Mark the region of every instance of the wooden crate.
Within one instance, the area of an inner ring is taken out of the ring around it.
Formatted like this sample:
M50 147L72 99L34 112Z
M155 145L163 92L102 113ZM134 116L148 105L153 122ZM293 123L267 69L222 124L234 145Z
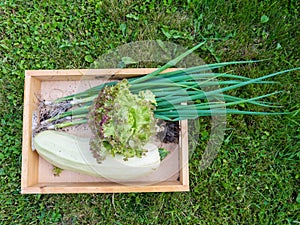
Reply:
M181 131L179 145L173 146L175 150L165 159L159 169L152 174L142 179L131 181L125 184L116 182L112 182L103 178L96 178L64 170L59 176L55 176L52 171L53 167L38 155L37 151L32 151L32 116L37 107L38 101L38 97L45 98L55 98L72 93L77 92L81 89L85 89L91 86L91 82L103 82L108 77L116 79L120 78L138 76L151 73L154 69L150 68L144 69L102 69L62 70L29 70L25 72L24 110L23 121L22 165L21 188L21 193L25 194L34 193L110 193L133 192L164 192L189 191L188 150L188 142L187 121L181 121Z

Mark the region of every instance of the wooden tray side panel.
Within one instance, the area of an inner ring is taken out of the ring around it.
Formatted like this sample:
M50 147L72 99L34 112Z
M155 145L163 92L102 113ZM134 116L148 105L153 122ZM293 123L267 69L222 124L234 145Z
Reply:
M23 127L22 150L22 168L21 185L21 189L28 187L37 183L38 179L38 158L39 158L37 153L32 151L31 145L32 129L31 131L32 125L32 118L33 112L36 106L35 100L36 96L39 92L41 83L39 80L25 74L25 79L24 100L23 123Z
M167 181L148 186L146 185L136 184L126 185L122 185L115 183L94 183L96 182L90 183L68 183L70 182L62 183L41 183L24 189L24 193L29 194L52 194L61 193L65 194L74 193L119 193L142 192L178 192L187 191L189 190L178 181Z
M188 161L189 157L188 152L188 121L186 120L184 120L180 122L181 126L180 143L180 147L181 151L179 152L180 156L180 182L182 183L183 187L185 187L187 192L189 189L189 166Z
M80 80L82 76L97 77L110 76L112 80L113 79L116 79L127 78L145 75L150 73L156 70L155 68L125 68L121 69L111 68L109 69L82 69L60 70L30 70L26 71L28 75L34 77L38 78L42 80ZM178 68L170 68L166 70L162 73L178 70Z

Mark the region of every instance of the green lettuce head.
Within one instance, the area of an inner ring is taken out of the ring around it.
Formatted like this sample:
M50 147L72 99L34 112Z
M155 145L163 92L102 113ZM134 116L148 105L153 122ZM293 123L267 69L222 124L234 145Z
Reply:
M125 79L113 86L108 86L101 90L98 96L95 100L90 111L89 118L89 125L93 133L90 143L91 149L95 157L99 163L104 159L106 154L110 154L112 155L119 154L123 155L125 160L133 156L141 157L145 151L143 147L155 133L156 122L154 116L154 111L156 102L154 94L150 91L141 91L138 95L130 93L128 81Z

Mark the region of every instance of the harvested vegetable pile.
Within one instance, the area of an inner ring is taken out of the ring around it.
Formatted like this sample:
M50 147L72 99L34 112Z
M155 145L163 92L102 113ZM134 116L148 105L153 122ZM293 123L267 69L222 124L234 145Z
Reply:
M178 127L173 122L196 118L202 116L233 114L245 114L258 115L279 114L287 112L242 111L230 107L246 103L268 108L279 107L270 102L260 100L280 92L275 92L247 99L226 94L226 92L251 84L258 84L262 85L274 83L265 79L299 69L297 68L278 72L254 79L227 73L215 73L210 71L230 65L258 62L259 61L249 61L229 62L198 66L170 72L162 73L166 69L171 67L202 45L201 43L148 75L141 77L109 82L89 89L83 92L57 99L52 102L42 101L40 107L40 120L38 126L33 130L35 148L44 158L58 167L92 175L100 175L110 179L125 180L141 177L154 171L159 167L159 148L152 143L152 138L156 135L158 128L158 121L168 124L168 130L163 131L165 139L174 141L178 140ZM62 132L50 131L80 124L88 124L93 133L93 137L84 140Z

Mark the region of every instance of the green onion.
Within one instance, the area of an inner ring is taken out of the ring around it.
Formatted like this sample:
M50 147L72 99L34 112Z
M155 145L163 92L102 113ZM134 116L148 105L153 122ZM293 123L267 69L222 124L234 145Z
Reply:
M142 77L128 79L130 90L133 94L137 94L141 91L150 90L155 96L157 104L154 113L155 117L163 120L176 121L188 119L194 119L201 116L208 116L220 114L237 114L260 115L284 114L288 112L241 111L230 107L246 103L259 106L265 108L276 108L281 107L266 101L261 101L262 99L281 93L278 91L247 99L236 96L231 96L226 92L252 84L263 85L278 83L266 79L286 73L300 70L300 67L277 72L253 79L238 75L226 73L215 73L210 71L231 65L255 63L260 62L265 60L238 61L218 63L203 65L162 73L165 70L176 65L181 60L188 55L204 44L206 42L202 42L194 47L153 72ZM61 108L61 112L41 121L41 125L47 129L56 129L64 127L87 123L90 107L102 89L107 86L113 86L118 82L112 81L89 89L85 91L57 99L52 104L57 112ZM64 105L72 105L70 109Z

